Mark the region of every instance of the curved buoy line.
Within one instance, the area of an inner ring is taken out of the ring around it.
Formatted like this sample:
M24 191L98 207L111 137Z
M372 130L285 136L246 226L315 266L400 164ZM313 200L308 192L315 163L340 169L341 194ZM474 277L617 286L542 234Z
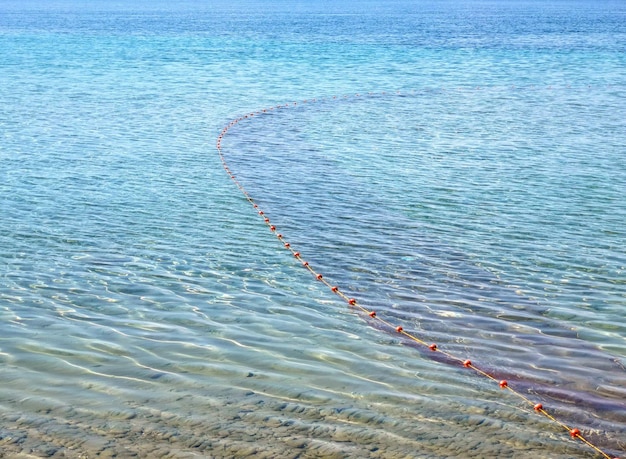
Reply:
M580 441L606 459L619 459L608 454L585 437L579 428L570 426L561 421L541 404L530 399L510 385L506 380L500 380L477 365L469 359L459 357L441 348L435 343L428 343L415 334L406 330L401 326L393 323L380 316L375 310L370 310L359 303L356 298L351 297L342 292L339 286L335 285L312 267L310 263L301 256L300 252L287 241L240 182L228 165L222 150L222 140L229 130L242 122L273 111L297 106L299 102L292 102L263 109L245 114L233 120L222 129L217 139L216 146L223 168L269 229L276 237L285 249L289 250L297 261L313 275L315 279L325 285L333 293L342 299L349 306L382 325L384 329L394 332L427 349L434 353L438 353L466 368L472 370L477 374L490 380L499 385L502 390L506 390L530 406L535 412L544 416L567 432L572 439ZM394 94L401 95L403 92L398 91L394 93L381 92L377 93L367 93L368 96L377 95ZM301 103L313 103L327 99L305 99ZM343 96L332 96L332 100L349 98L351 96L345 95ZM520 87L512 86L508 89L521 89ZM481 87L475 87L470 90L481 90ZM358 92L353 97L363 97ZM447 91L444 89L435 89L434 91ZM459 88L455 90L462 91L466 89ZM534 85L529 89L537 89ZM517 408L526 413L525 409ZM551 85L546 88L552 90Z

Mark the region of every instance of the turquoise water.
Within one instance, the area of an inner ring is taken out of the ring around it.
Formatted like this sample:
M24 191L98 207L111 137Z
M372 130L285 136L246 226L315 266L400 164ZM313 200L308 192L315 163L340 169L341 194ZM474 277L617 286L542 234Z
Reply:
M230 169L285 237L325 277L379 315L480 366L543 405L610 455L624 455L626 432L626 229L626 126L626 7L618 1L360 2L185 2L173 6L166 2L33 2L0 1L0 457L555 457L603 457L487 379L433 355L357 313L311 276L271 233L222 168L214 143L225 125L244 114L286 103L297 104L256 116L230 129L221 144Z

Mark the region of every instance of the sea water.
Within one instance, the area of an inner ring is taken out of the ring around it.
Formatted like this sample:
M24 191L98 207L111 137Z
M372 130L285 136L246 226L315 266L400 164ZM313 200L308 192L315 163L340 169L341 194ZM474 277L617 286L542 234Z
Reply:
M603 457L494 382L450 360L440 358L351 307L311 275L276 238L223 169L215 147L217 137L231 120L259 112L228 129L220 144L227 165L258 206L310 266L378 316L501 378L610 455L623 455L626 448L626 195L626 5L619 1L527 1L206 2L2 1L0 12L0 457L518 457Z

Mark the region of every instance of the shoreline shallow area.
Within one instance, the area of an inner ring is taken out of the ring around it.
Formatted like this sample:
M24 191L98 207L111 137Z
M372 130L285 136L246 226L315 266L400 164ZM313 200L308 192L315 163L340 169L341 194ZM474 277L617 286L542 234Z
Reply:
M332 408L323 403L284 401L245 390L225 390L229 397L200 405L194 403L195 412L188 418L146 406L129 408L123 412L110 414L109 419L94 418L73 408L58 408L31 420L26 416L3 416L0 432L0 458L180 458L205 457L211 458L246 457L273 458L417 458L482 457L489 452L498 457L525 458L542 457L549 451L550 457L564 458L582 455L580 445L560 438L561 434L540 418L533 420L547 429L539 438L533 441L516 439L516 430L529 421L513 410L508 420L486 419L485 414L494 409L487 404L469 409L458 405L458 415L445 418L435 414L431 417L413 414L408 406L406 412L392 418L384 416L385 406L367 406L363 398L350 406ZM183 397L180 403L190 403L189 397Z

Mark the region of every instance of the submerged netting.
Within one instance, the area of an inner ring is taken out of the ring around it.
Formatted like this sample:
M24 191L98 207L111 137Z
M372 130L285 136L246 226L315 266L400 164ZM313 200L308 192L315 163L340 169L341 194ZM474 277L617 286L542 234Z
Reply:
M270 107L238 117L221 130L216 147L227 173L277 239L310 274L373 326L402 338L404 343L415 347L421 354L458 368L467 369L501 387L504 393L520 401L512 405L529 417L542 414L567 437L580 441L601 457L612 458L623 449L622 436L626 431L626 377L623 360L578 337L561 315L544 306L545 299L524 292L545 290L543 274L520 269L518 282L503 282L494 266L480 266L484 253L503 253L504 265L538 263L523 257L562 252L530 234L520 220L550 218L542 209L562 202L558 185L551 193L532 184L542 184L558 167L571 179L586 161L585 150L603 137L608 148L619 148L620 118L606 103L584 105L592 88L463 88L331 96ZM472 241L475 255L457 250L469 233L475 238L491 234L493 223L501 227L483 242ZM564 156L544 154L562 148L563 139L581 144L565 153L572 162L552 165ZM593 135L575 120L604 117ZM578 221L585 211L561 213L565 221L549 223L566 226ZM602 92L609 102L624 89L608 87ZM581 176L572 186L582 186L594 177ZM563 268L539 260L548 272ZM619 193L620 180L607 193ZM501 222L500 214L506 214L511 220ZM404 202L410 188L411 203ZM528 193L539 195L528 201Z

